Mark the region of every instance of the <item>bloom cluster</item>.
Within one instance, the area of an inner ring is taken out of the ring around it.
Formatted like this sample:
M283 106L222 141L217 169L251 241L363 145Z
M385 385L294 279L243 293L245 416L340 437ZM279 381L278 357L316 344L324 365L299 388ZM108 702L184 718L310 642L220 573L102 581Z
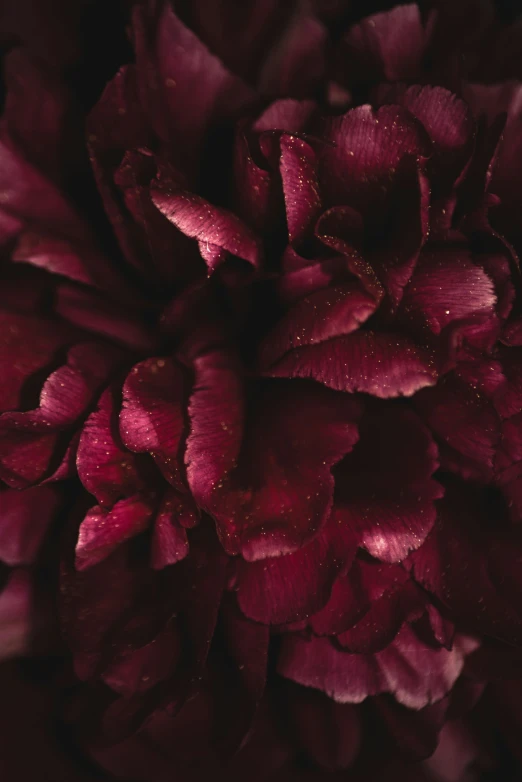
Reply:
M435 782L474 780L520 753L522 634L522 334L520 256L522 245L522 64L519 27L500 22L487 2L409 4L377 10L352 2L229 2L146 0L126 3L89 79L95 52L81 47L80 22L72 11L44 12L43 38L55 45L44 52L34 31L13 13L10 49L5 58L6 99L0 127L0 406L0 559L5 565L0 605L1 657L32 656L33 665L52 663L53 702L70 744L94 765L66 773L70 780L114 778L144 782L196 782L223 768L231 780L396 779ZM77 12L101 14L88 1Z

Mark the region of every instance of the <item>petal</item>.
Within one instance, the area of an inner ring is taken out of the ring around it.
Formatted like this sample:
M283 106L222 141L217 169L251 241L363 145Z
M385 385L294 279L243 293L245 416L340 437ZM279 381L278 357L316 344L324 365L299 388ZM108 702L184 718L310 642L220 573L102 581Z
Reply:
M178 228L185 235L198 241L199 249L211 273L230 254L247 261L257 268L260 262L260 244L258 239L250 229L233 213L223 208L214 206L196 194L183 190L172 181L163 177L154 182L151 191L152 201L160 212Z
M436 378L436 372L433 361L428 352L402 335L390 333L378 333L371 331L359 331L348 336L334 338L320 344L297 348L284 356L266 372L273 377L310 378L338 391L363 392L381 398L412 395L424 387L434 385Z
M0 492L0 560L10 566L34 563L47 532L55 520L61 504L61 497L55 487L47 486L40 486L19 491L10 489Z
M435 388L424 390L415 400L416 406L421 416L441 444L441 462L444 467L466 478L474 477L487 478L492 471L495 452L500 440L500 422L493 405L485 395L457 375L452 373L444 378Z
M464 662L465 646L456 643L451 653L444 649L432 649L423 645L409 628L404 627L389 647L373 655L351 654L337 650L328 639L318 638L308 641L295 635L286 638L278 661L278 671L283 675L301 684L319 689L339 703L359 703L369 696L387 692L392 694L398 702L412 709L420 709L443 698L451 688L461 672Z
M76 548L76 568L81 571L93 566L104 559L128 539L137 535L148 527L151 521L153 510L150 503L136 496L118 501L111 510L107 511L99 506L92 508L85 517L80 527L78 541Z
M12 487L21 488L41 480L51 468L61 433L66 432L82 417L96 398L104 383L122 360L122 352L107 346L94 343L80 343L69 351L67 363L48 377L41 391L39 408L23 413L4 413L0 418L0 461L3 479Z
M430 161L430 169L435 181L442 180L446 184L453 184L469 159L475 126L471 112L467 104L447 90L440 87L414 85L404 89L392 89L386 94L391 101L407 108L424 126L433 144L433 155Z
M231 553L240 550L248 561L295 551L327 520L334 485L330 469L353 445L357 438L357 404L317 387L303 385L297 396L292 384L264 383L256 391L245 427L241 383L230 360L219 354L209 354L197 361L195 386L189 407L191 427L186 456L188 480L196 501L216 519L223 544Z
M335 469L336 493L333 514L339 523L346 524L363 547L373 556L386 562L399 562L406 556L409 550L418 548L426 538L435 521L436 515L434 501L442 496L442 486L431 478L438 466L437 449L428 431L415 414L408 410L390 407L374 410L362 419L360 440L352 453Z
M462 621L472 630L520 645L522 636L522 619L498 590L491 578L488 568L488 553L495 544L499 536L491 526L491 515L484 496L461 483L446 491L446 497L439 503L437 523L422 547L410 555L415 579L425 588L434 594L450 609L452 618Z
M169 4L164 4L158 15L156 24L148 18L142 8L135 7L133 17L133 32L137 63L138 85L141 102L157 135L165 141L174 143L189 158L195 159L205 132L212 123L235 116L240 109L244 109L252 101L253 93L242 80L228 71L223 65L181 21L176 15Z
M180 641L178 633L172 625L168 625L151 643L129 652L119 660L115 660L104 672L103 681L116 692L127 697L146 691L168 678L174 670L179 659L180 653Z
M375 111L368 104L348 111L345 115L329 120L324 131L325 139L331 143L324 146L321 157L320 179L325 193L331 204L347 204L365 215L369 212L383 207L400 164L405 162L406 157L421 159L428 157L431 151L431 143L422 125L404 108L397 106L385 106Z
M351 628L338 636L337 640L343 648L353 653L376 653L387 647L397 635L405 622L409 620L418 618L422 613L425 601L421 590L414 583L409 582L397 591L389 591L379 600L374 603L364 617Z
M4 311L0 313L1 340L0 345L0 369L2 377L0 405L2 412L23 407L24 388L32 375L52 364L56 359L59 352L67 343L69 336L60 325L47 319L35 316Z
M154 568L159 569L178 562L187 556L189 549L188 539L185 527L190 527L197 523L197 518L192 501L169 488L163 499L155 518L152 541L151 562Z
M82 430L78 447L76 462L79 477L86 489L93 494L101 505L111 507L118 499L136 494L144 486L139 474L136 457L124 449L119 436L115 393L108 388L102 395L98 403L97 410L88 417Z
M280 140L281 153L280 160L280 167L285 201L289 240L293 243L301 241L309 234L320 213L322 207L317 176L317 157L312 147L303 140L295 136L284 134Z
M259 87L264 94L304 97L313 94L324 75L325 67L325 53L327 34L325 27L310 13L303 13L302 6L298 6L298 10L292 15L290 23L277 43L269 52L260 74Z
M310 345L316 345L330 339L354 332L376 310L376 301L356 284L346 284L326 288L301 299L278 323L274 330L269 334L261 348L261 366L268 367L275 363L290 351Z
M124 446L137 453L150 453L167 480L175 486L182 487L182 477L180 473L179 453L185 427L184 407L185 382L181 367L170 358L150 358L136 365L126 379L123 386L123 406L120 415L120 432Z
M422 253L412 278L405 290L401 306L404 313L423 326L424 322L433 333L438 334L451 323L478 315L486 315L493 318L496 299L493 283L489 276L479 266L474 264L467 249L454 249L427 250Z
M294 553L284 556L251 562L240 561L238 565L238 582L236 586L239 606L245 614L256 621L268 624L281 624L297 621L316 613L327 602L335 580L340 571L348 567L355 555L356 545L336 524L328 523L319 535L308 544Z
M349 76L358 81L379 81L385 79L389 81L413 80L421 73L421 65L427 41L427 32L423 27L420 10L416 4L399 5L390 11L369 16L351 28L344 38L342 48L343 64Z

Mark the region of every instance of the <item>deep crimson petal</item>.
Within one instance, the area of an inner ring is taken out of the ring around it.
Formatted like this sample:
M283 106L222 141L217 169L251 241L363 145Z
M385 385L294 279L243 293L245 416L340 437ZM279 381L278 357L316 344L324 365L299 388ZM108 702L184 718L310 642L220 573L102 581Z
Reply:
M378 696L371 701L380 719L385 723L387 730L395 743L409 756L419 760L431 756L438 744L440 731L443 727L448 707L448 697L444 698L436 703L417 710L407 708L386 696Z
M323 607L328 600L335 580L340 571L349 567L356 551L355 541L336 523L327 523L321 533L308 544L292 554L255 562L240 562L238 566L237 587L238 602L242 611L252 619L269 624L282 624L296 621L314 614Z
M492 580L488 567L489 550L493 550L499 537L491 527L491 519L482 497L463 485L456 485L439 504L437 523L422 547L410 555L415 579L431 592L449 608L453 618L463 621L473 630L504 640L509 643L519 644L522 637L522 619L500 592Z
M387 692L393 694L397 701L409 708L420 709L443 698L453 686L463 667L467 647L465 641L456 643L451 651L430 648L423 645L409 628L404 627L391 644L384 650L373 655L350 654L339 650L327 638L315 638L309 641L297 636L289 636L285 639L278 663L278 669L281 674L301 684L319 689L340 703L359 703L369 696Z
M290 22L277 43L268 56L261 70L259 81L259 89L266 94L299 97L305 97L313 93L324 76L325 66L325 53L327 38L327 31L317 18L303 10L306 7L298 5L297 12L293 13Z
M321 203L317 173L317 159L315 151L307 142L295 136L284 134L280 140L281 153L280 160L280 168L284 192L289 239L292 243L296 243L305 238L310 233L313 226L320 213Z
M250 561L297 550L324 523L329 512L333 488L331 467L351 449L357 438L356 420L359 412L353 401L330 393L318 387L302 386L297 397L291 384L263 383L244 424L243 390L234 366L228 357L216 353L204 356L196 363L196 381L189 407L191 433L188 439L186 457L188 479L196 501L216 518L222 542L229 552L240 551Z
M401 306L406 316L414 319L421 327L425 323L433 333L438 334L451 323L475 316L490 316L493 320L496 298L492 280L478 265L474 264L467 250L446 248L437 250L426 250L422 252L412 277L404 292L404 296Z
M212 123L235 116L240 109L244 109L252 102L253 92L241 79L229 72L219 59L212 54L196 35L182 23L168 3L164 3L154 23L139 6L135 7L133 17L134 44L136 51L139 93L141 102L157 135L165 141L179 145L190 160L199 153L199 147L206 131Z
M333 514L340 523L347 524L360 544L373 556L386 562L398 562L406 556L409 550L418 548L423 542L433 526L436 516L434 501L443 495L442 486L431 478L438 466L437 449L428 431L417 416L409 410L389 408L371 412L363 419L360 440L353 452L336 469L336 493ZM377 441L380 448L374 449Z
M430 161L433 176L438 180L442 179L445 184L453 184L463 169L470 155L475 125L470 109L465 102L444 88L440 87L414 85L406 89L400 88L389 90L385 95L394 103L404 106L421 121L433 144L433 155Z
M426 389L415 399L417 408L426 423L441 443L441 464L466 478L474 477L487 478L492 472L495 454L501 435L499 418L492 403L480 389L476 389L464 379L453 373L448 375L433 389Z
M136 365L127 377L123 386L123 405L120 415L120 432L124 446L137 453L150 453L165 477L173 485L182 488L182 477L180 473L179 452L185 428L184 407L185 382L181 367L169 358L150 358Z
M180 642L179 635L173 625L169 625L150 643L137 649L133 649L119 659L113 661L103 673L103 681L116 692L126 697L145 692L170 676L175 669L180 655Z
M408 575L402 567L385 564L372 560L357 558L348 572L343 574L336 580L329 599L323 609L310 618L310 625L317 635L340 635L358 623L371 607L390 594L398 592L408 581Z
M412 581L395 590L388 590L381 599L372 604L369 611L351 628L340 634L337 639L343 648L353 653L375 653L381 651L391 643L405 622L421 616L425 602L422 591Z
M376 310L376 301L357 285L348 283L344 285L332 286L311 294L297 302L279 322L275 328L267 337L261 348L260 357L261 367L268 367L284 357L289 351L309 345L316 345L329 339L352 333Z
M70 338L62 326L45 318L25 314L3 311L0 315L1 342L0 347L0 370L2 378L0 402L0 408L2 412L22 407L24 384L35 373L49 365L56 359L60 349L64 347Z
M139 474L135 456L124 449L119 435L117 409L115 403L115 394L109 388L102 395L98 403L97 410L88 417L82 430L77 452L76 463L79 477L86 489L93 494L102 506L111 507L117 499L134 495L145 486Z
M286 355L266 372L272 377L311 378L335 390L352 392L359 391L381 398L412 395L424 387L434 385L436 378L436 371L430 354L407 338L399 334L359 331L348 336L335 338L321 344L297 348Z
M223 208L214 206L199 196L182 189L162 177L153 184L151 194L153 202L162 214L187 236L198 241L199 249L211 272L230 254L246 260L256 268L260 263L260 243L252 231L233 213Z
M377 208L389 191L398 167L408 155L418 160L428 157L431 151L431 143L422 125L404 108L397 106L385 106L375 111L368 104L349 111L343 116L329 120L325 129L325 137L332 145L324 145L321 156L320 179L327 197L334 204L347 204L365 214L372 208Z
M51 468L60 435L68 432L73 425L78 422L95 400L104 383L122 360L122 353L114 348L94 343L80 343L69 351L66 365L52 373L45 382L40 395L40 407L24 413L4 413L0 418L0 462L3 479L12 487L21 488L41 480Z
M55 487L49 486L28 488L22 492L10 489L0 492L0 560L10 566L25 565L34 562L46 535L55 518L61 503L61 496Z
M192 527L198 521L192 501L186 495L182 495L170 488L166 493L157 512L154 524L151 553L151 563L154 568L159 569L178 562L187 556L189 548L187 535L185 527Z
M128 539L137 535L148 527L151 521L153 510L149 502L137 496L117 501L112 509L108 511L97 505L87 513L80 527L78 541L76 548L76 568L81 571L93 566L104 559Z
M342 55L349 77L362 81L386 80L390 81L413 80L420 74L422 60L428 38L428 31L424 29L419 8L416 4L399 5L389 11L369 16L351 28L343 40Z

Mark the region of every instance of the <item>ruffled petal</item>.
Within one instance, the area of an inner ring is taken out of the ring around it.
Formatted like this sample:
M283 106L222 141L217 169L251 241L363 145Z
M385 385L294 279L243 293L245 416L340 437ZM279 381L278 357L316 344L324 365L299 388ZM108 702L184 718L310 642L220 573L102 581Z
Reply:
M268 367L293 350L325 342L329 339L352 333L374 313L377 304L371 296L355 284L345 284L326 288L301 299L278 323L274 330L269 334L261 348L260 362L262 367Z
M182 189L173 182L162 177L152 185L151 194L153 202L159 211L183 233L187 236L197 240L200 252L211 273L230 255L238 257L249 262L254 267L260 266L260 242L251 230L233 213L223 208L214 206L199 196Z
M229 357L217 353L204 356L196 363L196 380L189 408L191 428L186 455L188 480L196 501L216 519L223 544L230 553L242 552L249 561L297 550L326 520L332 499L333 481L330 469L351 448L357 439L357 406L353 401L312 386L302 385L297 396L292 384L266 382L258 386L244 424L243 388Z
M122 353L116 349L92 343L82 343L69 350L67 364L51 374L45 382L40 395L40 407L25 413L4 413L0 418L0 462L2 478L12 487L22 488L41 480L49 473L60 450L61 436L67 434L72 426L79 421L94 401L111 372L115 371L122 359Z
M349 567L356 551L355 541L335 523L328 523L318 536L307 545L292 554L255 562L240 562L238 566L237 585L238 602L242 612L256 621L271 624L280 624L292 622L308 617L320 610L328 600L335 580L340 571Z
M136 365L127 377L123 386L123 405L120 415L120 432L124 446L137 453L150 453L165 477L173 485L183 489L180 459L180 449L185 428L184 407L185 381L181 367L169 358L150 358Z
M102 395L98 403L97 410L88 417L82 430L77 452L76 463L79 477L86 489L93 494L101 505L111 507L119 498L132 496L145 486L139 474L136 457L124 449L118 430L118 417L114 391L108 389Z
M2 412L24 407L24 390L33 375L49 366L58 358L59 352L69 341L70 336L62 326L47 319L27 314L19 314L3 311L0 315L0 370L2 378L0 397L0 408Z
M522 617L513 608L510 601L505 599L492 580L488 567L489 551L493 549L500 535L491 529L491 516L483 494L474 492L462 484L458 484L446 492L446 497L439 503L437 523L422 547L410 555L415 579L425 588L434 594L450 609L452 617L465 623L472 630L520 645L522 637Z
M443 495L442 486L431 478L438 466L437 449L428 431L416 415L409 410L390 407L369 412L362 421L360 441L353 451L335 470L336 492L333 513L338 522L348 525L362 546L373 556L386 562L398 562L406 556L409 550L418 548L423 542L433 526L436 516L434 501Z
M493 282L481 267L474 264L466 248L456 249L442 248L438 250L425 250L421 255L411 280L405 290L401 306L405 315L413 320L421 328L425 323L434 334L438 334L450 324L470 318L485 316L494 319L496 300Z
M420 709L443 698L449 691L462 671L466 650L466 644L457 642L451 651L430 648L421 643L409 628L404 627L391 644L384 650L373 655L350 654L339 650L326 638L315 638L309 641L297 636L290 636L285 639L279 658L278 669L281 674L301 684L319 689L339 703L360 703L369 696L387 692L392 694L398 702L412 709Z
M397 106L385 106L375 111L367 104L349 111L343 116L329 120L325 130L325 138L332 145L324 145L321 156L320 179L327 199L333 204L347 204L366 215L370 209L374 212L383 208L401 162L408 156L417 159L427 158L431 152L431 142L422 125L404 108Z
M285 355L265 373L273 377L310 378L338 391L363 392L381 398L387 398L412 395L424 387L434 385L437 377L433 359L427 350L416 345L408 338L399 334L374 332L365 330L343 337L338 337L319 344L295 349Z
M153 509L150 503L139 497L131 497L117 502L111 510L107 511L99 506L92 508L85 517L80 527L78 541L76 548L76 568L81 571L93 566L104 559L126 540L137 535L146 529L150 525Z
M369 16L351 28L344 38L341 51L343 68L350 81L373 82L385 79L389 81L413 80L420 75L422 62L429 33L424 29L419 8L416 4L399 5L389 11Z
M157 135L162 139L182 149L187 162L194 163L200 150L200 145L206 131L212 123L235 116L239 110L246 108L252 101L253 91L239 78L228 71L218 58L213 55L196 35L182 23L169 4L164 3L156 19L148 17L142 8L136 6L133 15L133 35L137 61L138 87L141 103Z
M423 419L441 444L440 453L441 464L446 468L466 478L487 478L492 473L495 454L501 438L500 422L492 402L487 397L475 384L469 384L456 373L450 373L434 388L425 390L415 398L415 404Z

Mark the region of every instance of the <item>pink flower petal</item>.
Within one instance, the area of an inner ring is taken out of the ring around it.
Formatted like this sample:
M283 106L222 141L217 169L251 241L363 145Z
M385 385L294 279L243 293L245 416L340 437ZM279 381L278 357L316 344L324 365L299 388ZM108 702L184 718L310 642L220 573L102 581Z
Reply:
M463 667L466 646L456 643L452 651L430 648L423 645L409 628L404 627L391 644L384 650L373 655L350 654L336 649L328 639L318 638L308 641L297 636L289 636L285 641L279 658L278 669L281 674L301 684L319 689L339 703L360 703L369 696L387 692L393 694L396 700L409 708L418 709L442 699L453 686Z
M238 579L237 590L239 606L245 614L256 621L271 624L280 624L292 622L308 617L322 608L328 600L335 580L341 570L349 567L356 551L355 541L335 523L327 523L319 535L296 552L283 556L255 562L240 562L238 566Z
M80 527L78 541L76 548L76 566L78 570L84 570L96 564L104 559L129 538L136 536L147 528L151 521L153 510L150 503L136 496L118 501L109 512L98 506L93 507L85 517Z
M243 393L240 380L230 359L217 353L202 357L196 364L196 381L189 408L191 427L186 456L188 480L197 503L215 517L223 544L230 553L242 552L246 559L251 560L288 553L297 549L326 521L334 488L330 469L353 445L357 438L356 419L359 411L352 401L319 388L303 385L297 396L291 384L263 383L244 424Z
M311 378L335 390L353 392L359 391L381 398L412 395L424 387L434 385L437 376L433 361L429 353L402 335L390 333L377 333L370 331L359 331L347 336L338 337L319 344L295 349L284 356L266 372L272 377Z
M165 477L173 485L182 488L181 466L179 460L179 452L185 428L184 407L185 382L181 367L169 358L150 358L136 365L126 379L123 388L123 406L120 416L120 433L125 446L136 453L150 453Z
M79 477L86 489L93 494L102 506L111 507L117 499L134 495L145 486L140 477L135 455L124 449L119 436L117 411L113 392L109 388L102 395L98 403L97 410L88 417L82 430L78 447L76 462Z

